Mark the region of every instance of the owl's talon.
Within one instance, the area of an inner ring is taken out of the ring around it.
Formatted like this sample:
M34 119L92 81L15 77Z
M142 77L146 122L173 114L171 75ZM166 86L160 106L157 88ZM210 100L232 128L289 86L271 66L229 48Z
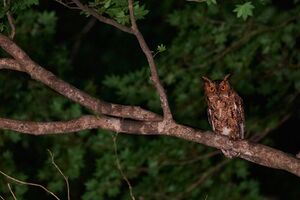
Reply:
M225 157L232 159L233 158L241 156L240 155L240 154L241 153L230 150L221 150Z

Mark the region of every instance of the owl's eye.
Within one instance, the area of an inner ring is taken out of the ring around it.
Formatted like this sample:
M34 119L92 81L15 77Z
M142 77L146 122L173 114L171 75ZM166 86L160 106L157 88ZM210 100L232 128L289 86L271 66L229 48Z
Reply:
M212 92L216 91L215 90L215 88L213 87L209 87L209 91Z
M222 85L221 87L221 91L222 89L224 91L226 88L226 86Z

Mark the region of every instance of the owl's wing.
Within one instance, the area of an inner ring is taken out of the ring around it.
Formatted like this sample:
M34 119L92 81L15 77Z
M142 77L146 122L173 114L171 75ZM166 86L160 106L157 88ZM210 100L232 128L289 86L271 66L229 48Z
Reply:
M209 123L211 126L213 131L215 131L215 127L212 119L212 109L208 108L207 111L208 119Z
M240 138L243 139L244 139L245 135L245 120L244 107L242 98L237 95L236 95L237 111L237 116L239 121L240 131Z

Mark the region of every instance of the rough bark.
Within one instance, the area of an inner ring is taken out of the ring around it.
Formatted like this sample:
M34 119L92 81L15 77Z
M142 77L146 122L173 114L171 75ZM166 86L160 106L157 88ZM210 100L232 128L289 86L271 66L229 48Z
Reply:
M260 144L250 142L246 140L234 141L220 135L217 135L211 132L198 130L172 122L163 121L157 122L146 122L127 120L104 116L100 117L91 116L83 116L77 119L64 122L34 122L22 121L0 118L0 129L6 129L28 134L36 135L59 134L63 134L75 132L82 130L100 128L120 133L136 134L141 135L158 135L171 136L199 143L219 149L232 150L239 153L239 157L252 162L258 164L272 168L284 170L294 174L300 177L300 160L294 156L288 154L276 149Z
M92 97L86 93L67 83L57 77L52 73L43 68L30 59L30 57L19 47L8 38L0 33L0 45L5 51L11 55L15 59L9 59L5 58L0 60L0 69L3 68L24 72L30 75L32 79L39 81L51 88L62 95L79 104L97 113L114 116L139 120L148 121L158 121L162 119L160 116L150 111L147 111L137 106L128 106L110 103Z

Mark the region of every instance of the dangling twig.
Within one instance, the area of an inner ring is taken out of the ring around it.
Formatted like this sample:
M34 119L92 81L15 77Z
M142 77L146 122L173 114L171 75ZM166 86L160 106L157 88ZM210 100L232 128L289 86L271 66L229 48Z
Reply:
M12 177L8 175L2 171L0 169L0 173L6 177L7 178L19 184L26 185L28 185L38 187L42 189L54 197L55 199L60 200L60 198L59 198L52 192L43 186L39 184L28 182L22 181Z
M18 200L17 199L14 193L11 188L10 184L8 183L7 185L11 194L12 194L14 200Z
M49 155L50 153L51 161L54 166L59 172L63 177L66 183L67 191L67 199L70 200L70 191L68 177L67 178L55 162L54 159L54 157L51 151L48 149Z
M134 200L135 200L135 198L133 194L133 190L131 184L129 180L122 169L118 155L117 144L117 139L118 133L116 133L115 137L113 134L112 138L113 136L114 152L115 154L117 167L121 174L123 179L125 180L128 186L130 194L131 199Z

